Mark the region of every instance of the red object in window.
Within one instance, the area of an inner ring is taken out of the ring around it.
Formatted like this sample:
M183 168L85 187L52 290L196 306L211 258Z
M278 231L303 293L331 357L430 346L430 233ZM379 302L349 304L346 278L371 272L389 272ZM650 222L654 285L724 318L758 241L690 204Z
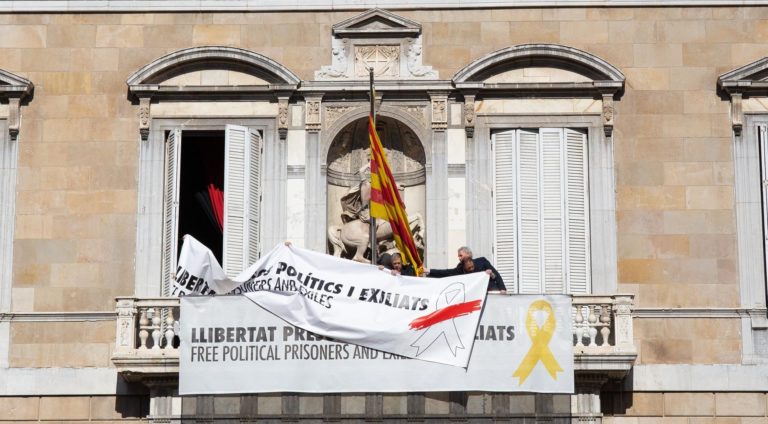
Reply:
M223 190L217 187L212 183L208 183L208 194L211 201L214 216L217 223L220 231L223 231Z

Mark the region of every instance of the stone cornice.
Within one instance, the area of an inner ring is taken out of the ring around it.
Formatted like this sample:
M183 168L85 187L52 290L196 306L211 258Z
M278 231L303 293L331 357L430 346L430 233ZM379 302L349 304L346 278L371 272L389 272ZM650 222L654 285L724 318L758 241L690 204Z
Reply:
M22 312L0 313L0 322L8 321L19 322L75 322L98 321L114 321L117 316L116 311L108 311L104 312L98 311L93 312Z
M0 2L0 12L117 12L170 11L189 12L212 11L280 11L315 10L322 11L363 10L375 7L385 7L390 10L436 9L440 8L463 9L506 7L528 8L533 7L598 7L703 6L737 6L766 5L765 0L523 0L511 1L481 0L470 2L459 0L443 0L421 4L416 4L401 0L394 0L383 2L347 0L300 0L287 3L282 0L192 0L181 2L170 2L165 0L16 0Z

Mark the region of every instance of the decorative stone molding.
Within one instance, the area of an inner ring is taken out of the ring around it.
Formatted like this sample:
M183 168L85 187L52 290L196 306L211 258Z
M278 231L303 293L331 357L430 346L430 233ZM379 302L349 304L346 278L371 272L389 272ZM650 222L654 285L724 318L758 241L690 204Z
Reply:
M142 141L147 141L149 133L150 127L150 109L151 97L140 97L139 102L139 130L141 137Z
M22 101L32 95L34 87L32 83L26 79L0 69L0 99L6 99L9 104L8 130L12 141L17 140L20 128L20 109Z
M20 127L20 98L9 98L9 109L8 130L12 141L17 140Z
M139 99L139 130L142 140L147 140L149 133L151 114L150 106L152 101L158 101L164 98L204 100L215 101L231 98L238 99L259 99L272 102L277 97L280 111L278 131L282 140L287 136L287 101L300 83L300 78L284 66L269 58L254 52L242 49L222 46L202 46L177 51L157 59L133 73L126 81L130 94ZM213 86L159 85L164 81L187 71L206 69L229 69L255 76L269 84L263 85L217 85Z
M378 44L376 45L354 45L354 76L361 79L369 76L369 69L373 69L374 77L400 77L400 62L401 50L399 45L393 44Z
M432 116L431 125L433 130L444 130L447 128L448 120L448 110L447 93L430 93L431 99Z
M422 52L423 50L421 42L421 37L417 39L408 39L406 42L407 47L405 55L406 55L406 62L407 68L411 76L436 79L438 75L436 71L433 70L431 66L426 66L422 64Z
M331 65L321 67L321 69L315 72L315 79L331 79L347 77L348 71L349 40L333 38L332 40L331 59Z
M278 132L280 140L284 140L287 138L288 126L288 117L289 97L279 96L278 99Z
M736 136L740 136L744 125L744 119L742 105L743 96L753 96L758 95L762 97L766 97L765 93L768 88L768 78L765 76L768 69L768 56L761 59L721 75L718 79L718 87L729 96L731 100L731 122L733 131Z
M733 93L731 96L731 114L732 128L736 136L740 136L743 128L743 118L742 97L742 93Z
M418 120L423 126L427 127L426 106L416 105L406 105L401 107L404 111Z
M305 99L306 103L305 108L305 126L307 131L314 132L320 131L322 126L321 117L321 101L319 97L310 97Z
M625 77L618 69L602 59L585 51L566 46L555 44L525 44L506 48L493 52L474 61L456 73L453 78L454 83L462 83L476 81L482 81L504 69L503 65L521 62L533 62L537 61L561 63L567 67L569 63L579 73L584 74L592 79L592 87L605 89L612 88L617 90L622 88Z
M325 121L325 126L328 127L332 126L340 117L351 110L355 108L355 106L347 105L335 105L331 106L326 106L324 113Z
M475 120L475 94L464 94L464 121L465 131L467 138L474 138Z
M614 124L614 117L615 113L614 108L613 93L609 94L603 94L602 99L602 121L604 132L606 137L611 137L612 135Z
M159 58L148 64L132 74L126 81L132 92L138 90L143 86L149 86L154 85L181 69L207 63L215 63L219 65L227 65L234 66L246 72L250 70L257 70L260 77L272 84L279 84L298 85L301 81L299 77L284 66L273 60L258 53L243 49L223 46L200 46L177 51Z
M331 64L322 67L315 72L315 80L368 80L370 67L374 69L374 76L380 79L437 79L439 74L430 67L422 64L423 54L421 34L421 27L418 23L380 9L372 9L364 13L334 25L332 30L331 51Z

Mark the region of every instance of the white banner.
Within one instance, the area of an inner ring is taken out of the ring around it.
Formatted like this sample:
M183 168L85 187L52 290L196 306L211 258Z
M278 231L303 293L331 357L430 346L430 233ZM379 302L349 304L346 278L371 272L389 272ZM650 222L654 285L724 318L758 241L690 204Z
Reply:
M210 250L191 237L186 236L172 294L181 296L194 292L205 294L241 294L291 324L326 337L408 357L462 367L467 366L486 295L488 275L483 272L439 279L394 276L371 265L359 263L291 246L279 245L234 279L228 280ZM229 341L243 340L238 333L225 339Z
M477 331L470 361L466 369L430 362L415 360L350 344L329 340L288 324L241 296L187 297L181 299L181 336L179 391L181 395L238 393L299 392L319 393L342 392L473 391L572 393L574 389L571 317L571 301L569 296L489 295Z

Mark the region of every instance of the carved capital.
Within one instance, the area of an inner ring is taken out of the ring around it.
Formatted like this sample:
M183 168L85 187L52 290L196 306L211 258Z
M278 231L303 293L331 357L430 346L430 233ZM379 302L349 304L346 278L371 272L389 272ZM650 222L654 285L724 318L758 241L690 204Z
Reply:
M431 94L432 123L432 130L444 130L447 128L448 114L448 109L447 94L443 93L439 93L435 94Z
M321 102L320 98L307 98L305 108L305 124L306 130L312 132L316 132L321 130Z
M139 129L142 141L146 141L148 139L150 124L150 107L151 97L141 97L139 100Z
M278 113L278 130L279 136L281 140L285 140L287 136L288 128L288 97L278 97L278 104L279 108Z
M742 93L731 93L731 118L733 131L736 136L740 136L742 131L743 125Z
M9 98L9 110L8 129L12 142L17 140L20 127L20 98Z
M614 124L614 118L615 112L614 108L613 93L607 94L602 94L602 122L606 138L607 137L611 137L612 135Z

